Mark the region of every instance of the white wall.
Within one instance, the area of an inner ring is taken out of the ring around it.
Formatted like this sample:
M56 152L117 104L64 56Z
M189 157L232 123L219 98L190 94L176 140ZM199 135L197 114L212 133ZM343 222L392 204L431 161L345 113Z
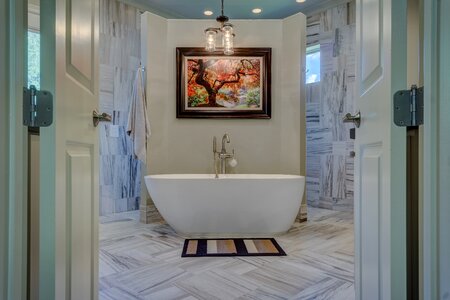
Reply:
M226 147L231 151L234 147L239 166L229 171L239 173L277 173L305 175L305 167L304 94L300 88L303 84L301 72L306 36L306 19L304 15L298 14L284 20L232 20L236 34L235 47L272 47L272 120L238 119L176 119L176 68L175 51L176 47L202 47L204 43L203 32L205 28L218 25L214 21L196 20L168 20L147 12L143 17L148 28L142 28L144 49L142 54L147 67L147 86L148 104L152 133L149 144L148 173L213 173L212 137L217 136L219 141L225 132L229 133L232 143Z

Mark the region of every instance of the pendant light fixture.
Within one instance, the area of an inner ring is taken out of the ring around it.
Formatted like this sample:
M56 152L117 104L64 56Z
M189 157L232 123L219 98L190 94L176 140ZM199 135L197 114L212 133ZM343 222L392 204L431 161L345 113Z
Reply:
M223 54L230 55L234 54L234 39L235 35L233 31L233 25L227 21L230 19L224 15L224 0L221 0L221 15L216 18L216 21L220 23L220 27L216 28L207 28L205 31L206 45L205 49L211 52L216 51L216 39L220 32L222 39Z

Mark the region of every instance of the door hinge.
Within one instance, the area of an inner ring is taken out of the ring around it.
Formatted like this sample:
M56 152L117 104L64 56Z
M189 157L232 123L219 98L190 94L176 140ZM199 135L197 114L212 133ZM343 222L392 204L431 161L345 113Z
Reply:
M29 127L46 127L51 125L53 121L53 97L51 93L47 91L41 91L37 90L35 86L31 85L30 88L24 88L23 103L23 125Z
M403 90L399 91L394 94L394 123L398 126L405 127L414 126L418 126L423 124L423 113L424 109L423 92L423 87L418 88L416 85L413 85L410 90Z

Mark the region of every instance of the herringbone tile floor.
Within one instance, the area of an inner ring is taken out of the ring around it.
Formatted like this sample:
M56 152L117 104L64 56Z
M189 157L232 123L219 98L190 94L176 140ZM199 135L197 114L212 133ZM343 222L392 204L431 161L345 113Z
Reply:
M155 222L147 225L138 223L138 212L125 213L101 218L100 231L100 300L153 299L212 299L324 299L349 300L354 299L354 269L353 214L348 212L339 212L309 207L307 223L295 223L289 232L276 238L288 255L284 257L238 257L214 258L208 257L180 258L184 239L176 234L159 216L155 216Z

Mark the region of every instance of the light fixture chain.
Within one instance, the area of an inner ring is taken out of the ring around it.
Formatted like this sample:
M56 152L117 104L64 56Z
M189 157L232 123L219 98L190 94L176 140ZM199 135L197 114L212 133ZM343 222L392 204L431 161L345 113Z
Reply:
M233 40L235 36L233 32L233 25L229 22L229 18L224 15L224 0L221 0L221 15L216 18L216 21L221 24L219 28L207 28L205 31L206 41L206 45L205 49L210 52L214 52L216 49L216 35L220 33L222 36L222 45L223 49L225 55L234 55L234 42Z

